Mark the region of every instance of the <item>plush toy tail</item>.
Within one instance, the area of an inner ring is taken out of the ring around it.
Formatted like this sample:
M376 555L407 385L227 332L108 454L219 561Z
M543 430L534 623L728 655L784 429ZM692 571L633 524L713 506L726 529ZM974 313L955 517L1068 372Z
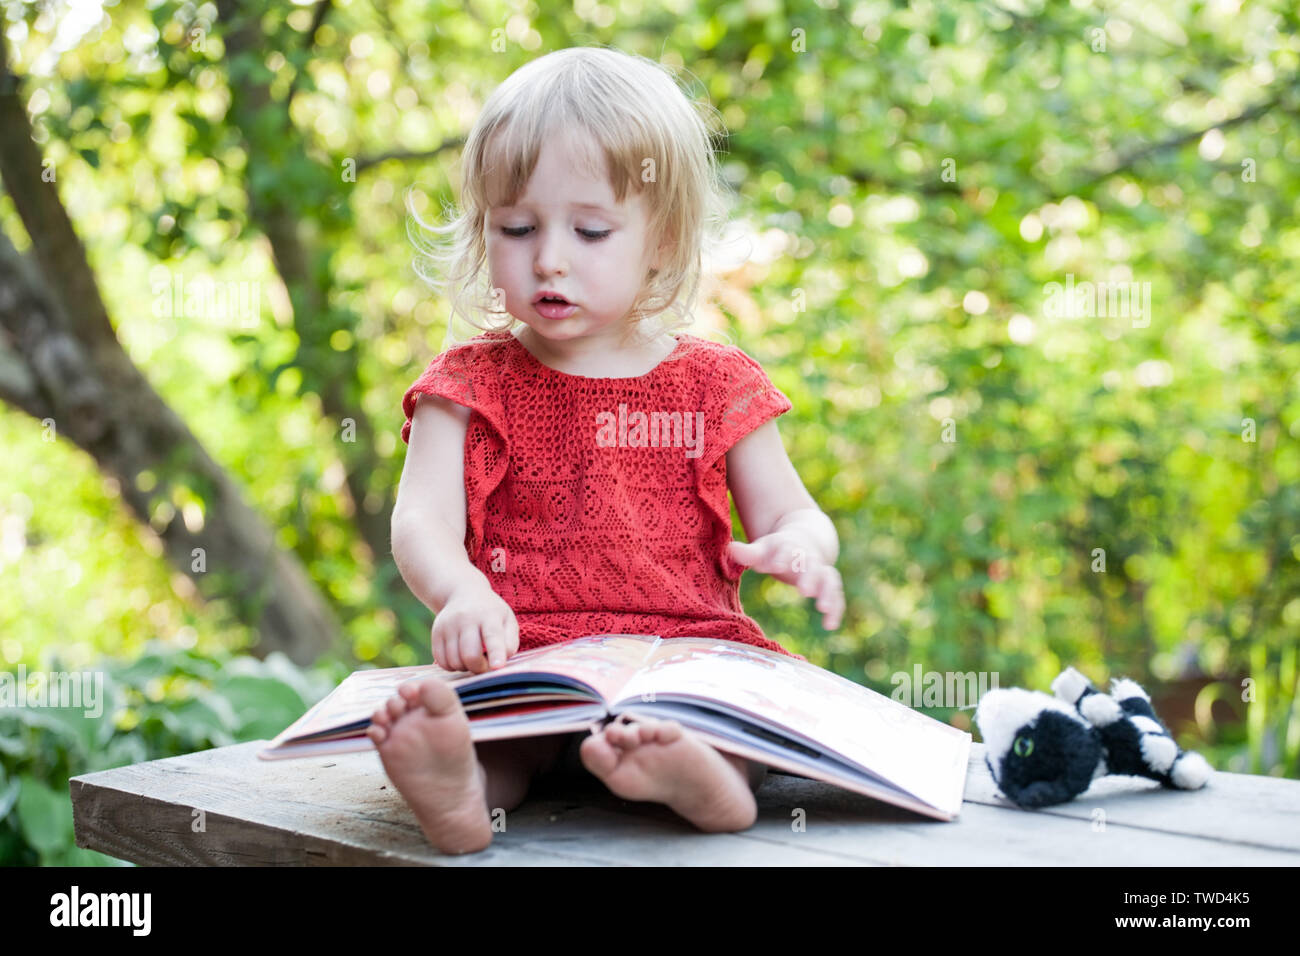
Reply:
M1182 789L1198 789L1207 782L1212 769L1200 754L1181 750L1153 711L1148 694L1135 681L1120 677L1113 681L1110 696L1097 691L1083 674L1072 668L1067 668L1052 682L1052 688L1058 698L1074 706L1101 733L1108 773L1146 776L1160 781L1164 786Z

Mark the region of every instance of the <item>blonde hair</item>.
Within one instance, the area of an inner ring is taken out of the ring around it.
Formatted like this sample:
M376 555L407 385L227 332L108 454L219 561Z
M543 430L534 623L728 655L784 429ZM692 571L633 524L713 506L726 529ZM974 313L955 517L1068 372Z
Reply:
M726 219L729 190L720 175L710 136L726 134L715 108L689 100L667 68L642 56L600 46L580 46L552 52L521 66L492 92L468 136L462 157L460 210L444 203L445 226L430 225L421 220L407 191L408 210L420 229L446 240L426 239L408 221L408 235L419 250L414 263L416 272L436 290L445 292L450 308L446 348L468 338L455 326L458 315L479 332L510 330L524 324L505 311L493 311L484 229L491 206L513 204L524 190L548 137L581 128L591 135L596 153L587 159L596 166L603 152L612 191L620 203L632 188L645 195L648 209L647 249L667 244L659 271L650 270L630 310L623 336L625 343L638 336L646 341L690 324L701 283L704 252L717 246ZM446 278L438 279L421 266L437 265Z

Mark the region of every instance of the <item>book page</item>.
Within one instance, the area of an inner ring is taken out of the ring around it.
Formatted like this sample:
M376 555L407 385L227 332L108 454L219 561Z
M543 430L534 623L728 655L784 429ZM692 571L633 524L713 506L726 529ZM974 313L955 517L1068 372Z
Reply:
M490 672L491 676L530 674L557 674L591 686L606 702L616 699L629 679L642 665L659 639L654 635L603 634L590 636L517 654L503 666ZM472 686L478 686L478 682L465 681ZM485 680L489 675L475 675Z
M513 655L504 666L482 674L446 670L435 664L357 671L347 677L339 686L272 741L272 747L292 739L319 734L365 720L405 682L436 675L457 689L462 698L475 699L474 691L501 683L522 681L524 675L558 675L591 687L605 701L613 700L659 640L656 635L595 635L558 645L539 648ZM537 691L539 681L527 681L531 686L520 692ZM473 720L473 709L466 711Z
M721 702L766 724L784 728L796 742L812 743L935 805L950 804L955 780L958 805L966 771L970 735L856 683L810 663L740 642L701 638L674 638L661 641L644 667L624 689L619 705L681 696L698 703Z
M272 741L271 747L291 738L319 734L370 717L378 707L395 694L398 686L406 681L435 675L449 682L453 681L458 672L447 671L435 664L404 667L373 669L354 672L342 681L335 689Z

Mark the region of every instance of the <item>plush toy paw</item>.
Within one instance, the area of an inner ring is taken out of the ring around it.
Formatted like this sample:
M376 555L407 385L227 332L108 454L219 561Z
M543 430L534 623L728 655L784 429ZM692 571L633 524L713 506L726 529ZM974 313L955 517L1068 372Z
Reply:
M1106 751L1107 773L1143 776L1160 781L1166 788L1197 789L1208 781L1211 769L1200 754L1180 750L1167 728L1158 719L1151 705L1149 696L1139 684L1127 678L1114 678L1110 696L1098 692L1083 675L1073 668L1067 668L1053 681L1052 688L1061 701L1074 704L1081 715L1097 728Z

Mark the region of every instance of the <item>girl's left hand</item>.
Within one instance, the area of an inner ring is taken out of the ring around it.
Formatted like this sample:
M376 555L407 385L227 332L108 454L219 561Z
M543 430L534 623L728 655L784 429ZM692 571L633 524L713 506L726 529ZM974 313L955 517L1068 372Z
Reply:
M834 631L840 625L845 605L842 580L837 569L824 561L817 549L809 547L804 537L788 531L776 531L748 543L732 540L728 546L731 557L739 563L756 571L769 574L786 583L793 584L804 597L817 597L816 609L823 613L823 628Z

